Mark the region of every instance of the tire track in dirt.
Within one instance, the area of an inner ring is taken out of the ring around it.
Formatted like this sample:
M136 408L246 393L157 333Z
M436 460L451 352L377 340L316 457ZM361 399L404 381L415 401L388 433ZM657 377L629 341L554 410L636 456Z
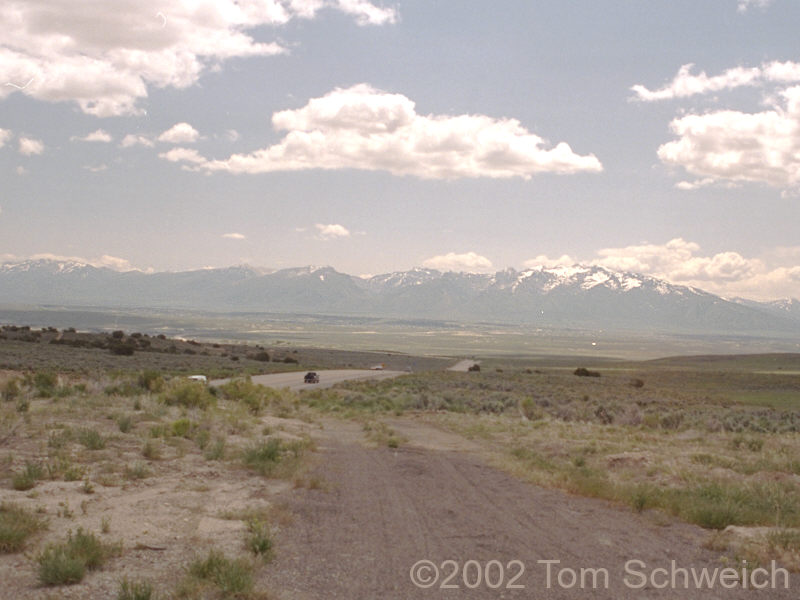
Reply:
M646 562L647 572L656 567L670 568L670 560L687 569L723 567L714 553L700 547L708 532L680 522L660 527L648 518L597 500L576 497L526 484L486 465L478 456L461 452L435 451L412 447L371 449L356 443L327 442L316 472L327 482L327 489L301 489L287 494L285 499L296 516L293 523L278 533L277 556L262 582L283 600L332 599L351 600L459 598L614 599L670 598L681 599L797 598L800 578L792 576L790 589L747 590L723 588L719 583L712 589L632 589L623 583L625 561L636 559ZM471 559L484 564L494 559L505 565L511 560L523 561L526 570L517 583L526 584L524 590L478 588L466 589L459 575L450 582L461 584L460 589L417 589L408 577L411 566L420 559L428 559L439 565L449 558L462 564ZM562 589L554 578L550 589L546 588L546 566L536 560L561 560L559 567L609 569L609 586L592 589Z

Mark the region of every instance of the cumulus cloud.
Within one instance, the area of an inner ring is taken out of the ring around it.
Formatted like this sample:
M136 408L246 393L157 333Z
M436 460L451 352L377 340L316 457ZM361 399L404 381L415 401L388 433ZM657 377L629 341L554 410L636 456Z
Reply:
M273 113L273 127L288 132L278 144L247 154L236 154L222 160L186 158L200 170L250 174L305 169L343 169L384 170L396 175L411 175L428 179L449 179L465 177L528 178L537 173L567 174L602 171L602 164L593 154L579 156L563 141L549 149L545 140L527 130L516 119L498 119L481 115L421 115L416 112L414 102L405 96L377 90L364 83L345 89L336 89L321 97L312 99L302 108ZM174 160L175 155L163 158Z
M683 65L670 83L658 89L651 90L640 84L631 87L637 100L648 101L687 98L691 96L726 91L745 86L762 88L764 110L752 113L731 109L714 110L684 114L672 120L669 127L678 138L659 147L658 156L665 165L683 168L697 179L677 182L676 187L682 190L693 190L714 185L735 185L745 182L763 183L786 191L796 188L800 182L800 78L800 62L786 61L770 61L753 68L733 67L713 76L692 73L693 64Z
M692 74L693 63L683 65L670 83L656 90L651 90L639 83L630 88L635 94L634 100L653 101L683 98L747 86L752 87L767 84L788 84L800 82L800 63L789 61L783 62L773 61L764 63L756 68L736 67L728 69L719 75L709 76L703 71L698 74Z
M731 110L724 110L700 114L690 114L674 119L669 126L677 139L664 144L658 148L658 157L667 165L684 168L690 173L701 178L698 182L684 184L681 189L689 189L721 180L736 182L758 182L781 188L796 188L800 182L800 85L781 92L782 105L757 113L747 113Z
M121 147L126 148L134 146L139 145L147 147L152 147L156 144L149 138L143 135L127 134L122 140L120 144Z
M60 0L38 0L34 2L7 2L0 6L0 30L4 31L0 49L0 80L14 84L0 87L0 100L13 93L21 93L43 101L76 103L83 112L100 117L142 113L137 101L147 97L149 87L185 88L196 83L203 72L235 57L269 56L287 52L278 42L258 42L249 32L258 27L283 25L296 18L313 18L322 9L329 8L353 15L359 25L377 25L396 22L395 9L380 8L365 0L206 0L166 3L160 0L119 0L112 2L64 2Z
M232 233L226 233L222 235L223 238L237 240L243 240L247 237L243 234L234 232Z
M314 224L319 238L325 241L350 237L351 234L349 230L340 224Z
M199 132L188 123L184 122L176 124L172 127L164 132L158 137L158 141L163 142L179 144L182 143L194 143L199 137Z
M637 273L651 276L677 284L692 286L725 296L743 296L758 299L771 299L790 296L800 296L800 247L777 248L758 257L747 257L736 251L725 251L712 254L704 253L699 244L678 237L663 244L645 243L620 247L604 248L596 251L593 256L578 261L566 255L558 259L551 259L546 256L539 256L524 262L528 268L539 267L570 266L577 263L600 266L616 271Z
M26 137L20 137L19 142L18 149L20 153L26 156L35 155L39 155L43 153L45 148L42 141Z
M675 184L675 187L682 190L689 191L699 189L713 185L716 183L716 179L712 178L705 178L700 180L690 181L681 181Z
M166 152L159 153L160 158L173 162L185 162L203 165L207 162L205 158L201 156L197 150L189 148L180 147L176 147Z
M393 8L378 7L366 0L338 0L335 5L340 10L345 13L355 16L357 23L362 26L369 25L376 25L393 24L397 22L397 11Z
M0 128L0 149L12 138L13 134L10 130Z
M618 248L606 248L597 251L598 258L594 259L592 263L616 270L637 272L651 275L674 282L683 283L739 281L753 276L761 267L761 263L754 259L746 259L737 252L723 252L708 256L697 255L700 249L698 244L680 238L676 238L662 245L652 244L636 245Z
M528 268L535 268L542 267L549 268L559 266L570 266L576 264L577 261L568 255L565 254L558 258L551 258L545 255L539 255L531 259L524 261L524 266Z
M107 132L102 129L98 129L95 131L90 133L85 136L81 137L76 136L70 139L78 141L91 142L97 142L108 143L112 141L112 136Z
M438 255L427 259L422 263L423 267L445 271L472 272L490 272L493 268L492 264L489 259L474 252L471 251L459 254L452 252L442 255Z

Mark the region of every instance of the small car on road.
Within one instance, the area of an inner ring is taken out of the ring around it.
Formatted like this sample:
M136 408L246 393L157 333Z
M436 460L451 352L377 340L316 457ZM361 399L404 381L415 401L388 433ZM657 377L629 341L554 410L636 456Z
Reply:
M307 372L304 378L304 383L311 383L309 384L319 383L319 377L317 373L315 372Z

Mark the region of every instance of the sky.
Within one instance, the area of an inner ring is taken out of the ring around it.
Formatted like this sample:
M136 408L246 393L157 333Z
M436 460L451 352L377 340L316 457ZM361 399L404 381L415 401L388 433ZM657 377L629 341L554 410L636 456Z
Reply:
M172 271L246 264L270 269L323 264L357 276L423 267L476 273L580 263L651 275L724 295L766 300L800 295L800 3L796 0L587 0L538 2L458 0L114 0L6 0L0 10L0 261L11 262L34 257L67 257L120 270Z

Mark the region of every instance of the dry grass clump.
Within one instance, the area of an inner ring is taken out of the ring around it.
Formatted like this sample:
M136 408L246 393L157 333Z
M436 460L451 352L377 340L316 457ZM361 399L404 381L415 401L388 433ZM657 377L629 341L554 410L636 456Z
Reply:
M223 598L235 598L246 599L253 598L254 578L254 568L251 562L242 558L229 558L221 551L213 549L203 558L197 558L189 565L187 576L181 584L175 594L176 598L205 598L209 592L216 593Z
M101 541L92 533L79 529L75 534L70 533L65 542L50 544L38 555L37 560L39 565L38 576L40 582L47 586L76 584L82 580L87 570L95 570L101 568L110 558L121 553L121 546L108 544Z
M399 434L385 423L377 421L364 421L362 428L366 435L368 440L379 446L385 446L391 448L397 448L403 443L409 441Z
M310 439L286 441L276 437L272 437L266 440L257 441L245 448L242 453L242 461L243 465L263 476L270 477L289 477L301 466L303 457L306 451L312 447Z
M0 504L0 553L14 553L23 550L26 542L32 535L45 528L45 523L40 517L12 503L4 502Z
M159 397L161 401L168 405L176 405L189 408L197 408L204 409L214 404L216 400L214 396L209 392L209 388L201 382L186 380L176 380L169 383Z
M120 582L120 586L115 600L155 600L154 587L149 581L143 580L135 580L125 577Z

